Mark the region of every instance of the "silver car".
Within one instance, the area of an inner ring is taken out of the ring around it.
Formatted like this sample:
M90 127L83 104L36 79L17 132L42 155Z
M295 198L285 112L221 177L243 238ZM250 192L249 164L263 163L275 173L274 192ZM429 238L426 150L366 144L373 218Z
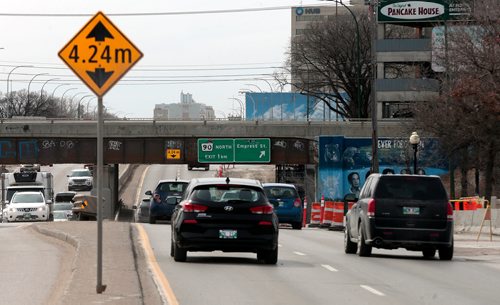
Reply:
M132 206L135 211L134 216L134 221L137 222L149 222L149 216L150 202L150 198L143 198L140 204Z

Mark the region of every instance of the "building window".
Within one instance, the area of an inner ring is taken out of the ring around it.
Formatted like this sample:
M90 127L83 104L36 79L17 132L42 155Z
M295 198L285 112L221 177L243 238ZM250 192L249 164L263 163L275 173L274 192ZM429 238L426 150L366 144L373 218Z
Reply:
M411 105L415 102L384 102L382 111L383 109L382 117L385 118L412 118L413 116L413 112L411 108Z
M296 29L296 35L300 35L305 34L309 31L311 30L308 29Z

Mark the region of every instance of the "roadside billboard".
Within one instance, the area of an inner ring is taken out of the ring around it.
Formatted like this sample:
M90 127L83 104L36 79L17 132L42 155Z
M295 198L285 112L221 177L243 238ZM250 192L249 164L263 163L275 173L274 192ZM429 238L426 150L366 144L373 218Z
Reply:
M372 156L371 149L371 138L346 138L342 136L319 136L319 160L316 195L320 198L323 194L327 200L343 200L345 195L352 193L358 194L370 172ZM404 174L413 172L413 149L406 138L379 138L378 143L379 165L380 173ZM448 163L446 157L439 151L439 143L435 138L421 139L417 153L417 165L419 170L428 175L443 175L448 173Z
M298 93L284 92L267 93L245 92L245 112L247 120L276 120L299 121L305 121L308 119L311 121L331 121L342 120L342 117L335 112L329 109L322 100L313 97Z
M405 23L455 20L467 18L473 11L473 0L426 0L412 1L390 0L381 0L379 5L378 16L378 22L398 22Z

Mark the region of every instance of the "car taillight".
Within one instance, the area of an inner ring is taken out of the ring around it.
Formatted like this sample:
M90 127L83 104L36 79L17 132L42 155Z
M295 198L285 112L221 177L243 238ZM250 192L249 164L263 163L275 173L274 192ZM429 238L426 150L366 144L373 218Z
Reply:
M447 219L449 220L453 220L453 208L451 204L451 203L448 202L447 209Z
M272 226L272 222L270 221L261 221L260 220L259 225L264 226Z
M274 209L273 210L273 206L269 205L264 205L266 206L261 206L251 207L250 210L253 214L272 214Z
M208 208L208 207L203 205L197 204L190 202L186 202L188 203L184 203L182 207L182 211L188 213L198 213L205 212Z
M375 217L375 203L376 205L375 199L370 199L368 202L367 213L368 217Z
M294 203L294 207L301 207L302 202L301 202L300 198L296 198L298 199L295 199Z

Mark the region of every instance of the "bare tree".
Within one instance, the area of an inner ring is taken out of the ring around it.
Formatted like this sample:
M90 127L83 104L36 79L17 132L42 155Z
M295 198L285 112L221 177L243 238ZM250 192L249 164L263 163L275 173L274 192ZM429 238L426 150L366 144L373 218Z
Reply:
M312 96L324 102L329 109L345 118L369 116L369 99L371 88L370 43L370 27L367 15L359 12L356 17L359 30L359 51L357 41L358 30L351 14L340 14L333 19L310 23L306 33L298 36L292 41L287 62L284 69L284 73L275 77L283 84L291 84L298 92ZM358 106L358 76L360 86L359 90L360 94ZM288 79L291 73L296 79ZM358 50L359 52L359 68L358 65Z
M8 97L3 97L1 101L2 109L1 113L2 117L23 116L46 116L50 117L57 112L51 99L41 98L38 93L30 93L29 99L26 90L11 92Z
M470 21L455 27L449 27L446 36L447 49L443 61L447 70L443 76L443 90L440 98L436 101L415 104L415 127L438 137L451 157L461 160L462 176L466 175L470 162L474 166L480 166L484 173L485 188L484 193L486 198L490 198L494 181L497 153L500 149L500 25L499 17L500 5L498 0L476 0L475 11ZM462 185L466 185L466 178L462 177ZM479 162L475 162L472 157L479 158Z

